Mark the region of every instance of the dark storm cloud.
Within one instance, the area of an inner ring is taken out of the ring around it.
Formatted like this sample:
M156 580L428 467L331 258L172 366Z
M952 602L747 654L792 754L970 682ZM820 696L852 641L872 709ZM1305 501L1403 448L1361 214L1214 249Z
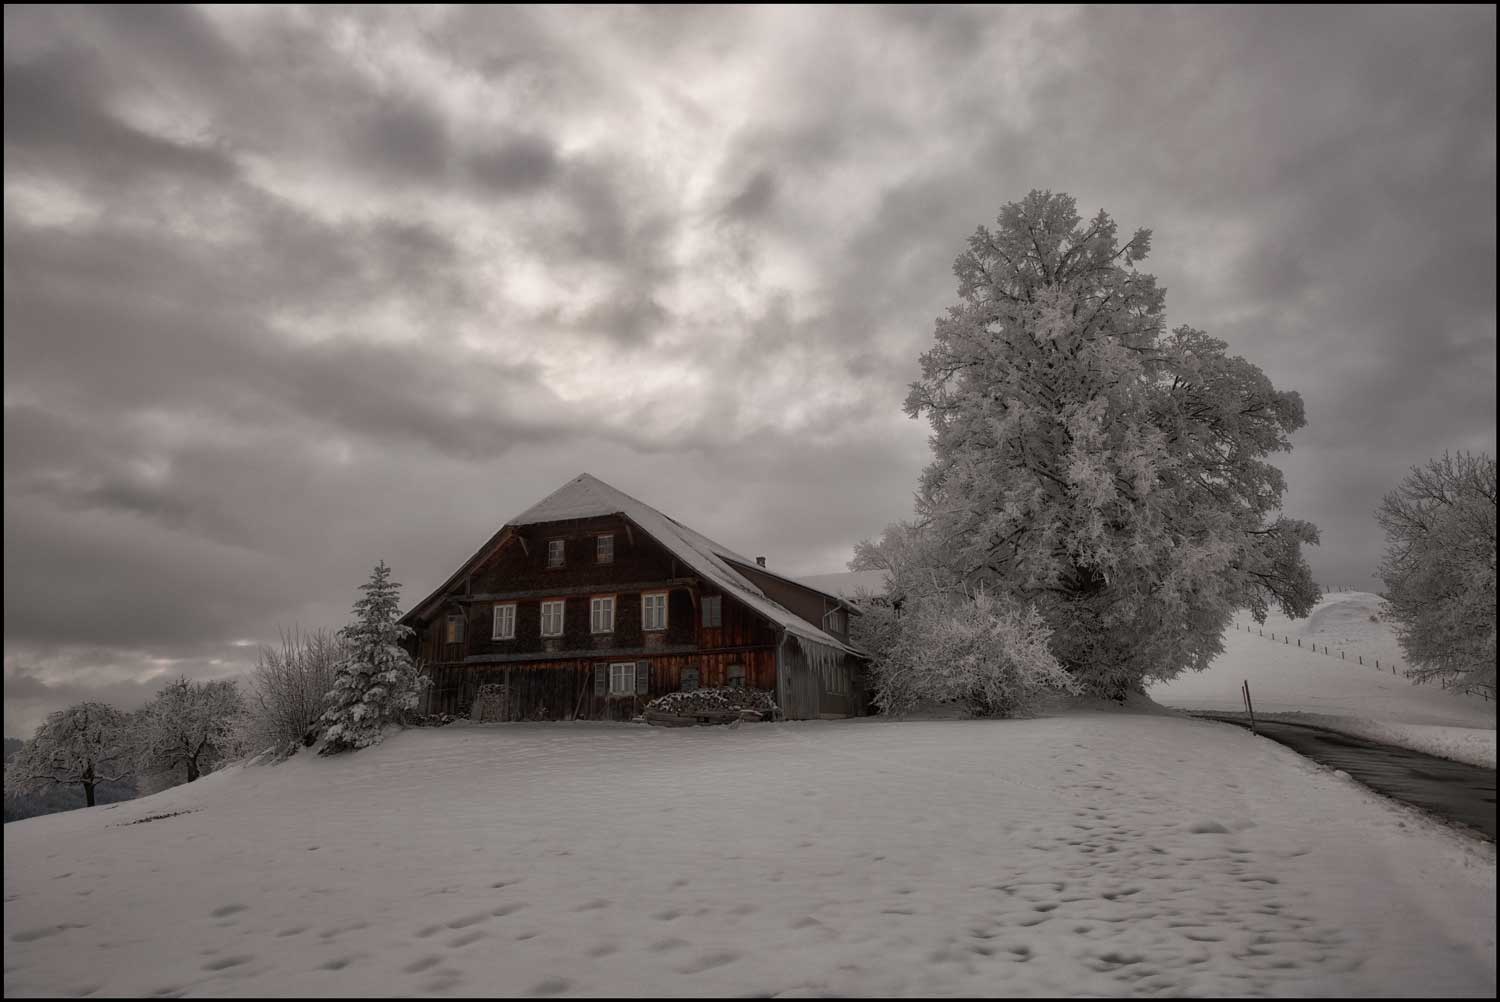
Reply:
M7 733L91 692L127 704L177 670L206 675L242 669L278 624L339 625L371 563L384 556L415 597L436 585L506 518L585 469L787 573L837 570L856 540L909 513L926 431L899 411L936 317L954 298L951 264L970 232L1032 188L1053 188L1156 235L1147 267L1167 286L1169 321L1203 327L1305 398L1310 423L1286 458L1289 511L1324 528L1314 570L1325 581L1367 585L1381 542L1368 511L1409 465L1450 447L1495 448L1495 18L1491 9L1195 8L726 8L655 11L536 8L10 8L5 11L5 468Z
M558 158L554 145L543 136L520 136L506 143L477 151L470 156L468 163L471 174L480 185L497 193L506 194L524 193L545 185L555 177L559 168Z

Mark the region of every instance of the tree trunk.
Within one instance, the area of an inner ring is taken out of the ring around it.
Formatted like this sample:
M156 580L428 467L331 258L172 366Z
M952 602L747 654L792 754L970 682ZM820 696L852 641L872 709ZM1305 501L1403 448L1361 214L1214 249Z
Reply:
M199 778L199 769L196 760L191 758L186 760L187 776L187 782L192 782Z
M84 789L86 801L86 806L90 807L95 806L95 783L90 781L86 781L81 783Z

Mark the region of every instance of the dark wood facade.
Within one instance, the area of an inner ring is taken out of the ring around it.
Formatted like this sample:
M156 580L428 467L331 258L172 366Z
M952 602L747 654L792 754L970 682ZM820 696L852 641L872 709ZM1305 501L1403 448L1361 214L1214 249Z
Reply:
M821 676L797 658L798 642L739 598L698 573L622 514L504 528L468 566L404 620L417 631L409 645L434 680L425 698L426 712L467 715L482 684L506 685L507 716L512 720L632 719L650 699L682 689L686 673L695 672L699 687L726 685L740 675L745 686L773 692L788 717L846 716L865 711L859 658L844 654L832 670L825 662ZM765 573L761 575L819 617L810 621L821 628L828 596ZM609 692L609 665L636 664L636 691L617 694ZM642 596L665 593L665 628L645 629ZM543 603L563 602L561 635L543 636ZM595 598L613 598L613 628L597 631L591 613ZM718 599L717 622L705 625L705 599ZM611 536L607 560L601 560L600 536ZM560 565L548 558L558 541L563 552ZM510 636L500 636L512 615L514 626ZM513 606L513 614L496 611L499 606Z

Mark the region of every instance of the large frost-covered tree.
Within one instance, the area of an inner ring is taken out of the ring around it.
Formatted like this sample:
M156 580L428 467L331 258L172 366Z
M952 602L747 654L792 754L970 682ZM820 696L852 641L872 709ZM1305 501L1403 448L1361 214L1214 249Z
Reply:
M175 773L180 766L187 782L193 782L229 754L244 705L236 683L232 679L198 682L180 676L166 685L136 716L134 742L141 773Z
M1497 539L1496 465L1493 456L1445 455L1413 469L1404 481L1384 498L1375 515L1387 536L1387 552L1380 568L1390 612L1398 627L1398 637L1410 663L1409 675L1419 681L1434 679L1494 694L1496 685Z
M416 707L423 688L431 684L399 642L414 631L399 623L399 585L389 580L390 568L381 561L375 568L369 582L359 587L365 594L354 605L355 620L338 633L345 646L344 655L336 668L333 688L328 695L329 705L323 716L324 742L321 754L365 747L381 741L384 724L403 720L406 713Z
M27 793L56 785L78 785L82 787L87 807L95 806L95 786L102 782L119 782L130 774L127 717L111 706L97 702L84 702L51 714L5 768L7 785Z
M1136 270L1151 245L1146 229L1119 245L1114 221L1102 211L1084 224L1067 195L1036 191L1001 210L995 229L979 228L955 263L959 300L940 320L906 404L909 415L929 418L933 459L920 480L915 531L930 536L924 550L942 555L946 575L1041 611L1057 658L1088 690L1116 697L1148 680L1204 667L1221 649L1221 634L1238 607L1262 619L1272 602L1289 615L1306 615L1318 595L1300 547L1318 541L1314 526L1279 515L1285 480L1267 456L1290 447L1289 435L1305 423L1299 395L1276 390L1257 366L1227 353L1226 344L1188 326L1165 330L1164 293L1152 276Z

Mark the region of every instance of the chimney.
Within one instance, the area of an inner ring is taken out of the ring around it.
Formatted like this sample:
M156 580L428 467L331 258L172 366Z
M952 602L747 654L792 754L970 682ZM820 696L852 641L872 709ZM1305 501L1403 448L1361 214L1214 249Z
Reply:
M755 558L758 566L762 567L766 567L766 556L758 556Z

